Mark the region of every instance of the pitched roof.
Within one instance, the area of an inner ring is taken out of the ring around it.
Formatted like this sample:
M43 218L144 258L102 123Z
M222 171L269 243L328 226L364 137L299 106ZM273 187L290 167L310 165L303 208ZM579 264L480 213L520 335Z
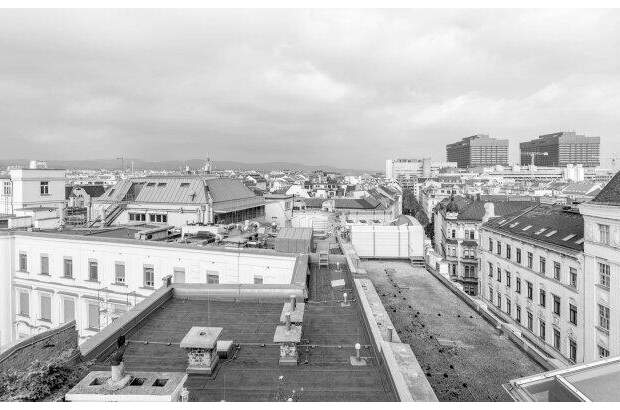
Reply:
M368 197L366 198L357 199L353 198L332 198L335 202L335 209L375 209L380 208L381 204L372 197ZM322 198L301 198L308 208L321 208L323 203L329 199Z
M493 201L495 215L500 216L509 214L531 207L536 204L530 201ZM462 220L469 220L482 221L482 219L485 214L484 204L487 202L479 201L474 201L459 213L457 219Z
M120 181L116 185L109 188L101 198L105 200L120 201L130 201L140 203L164 203L197 204L208 203L208 198L207 192L211 195L215 208L218 204L233 201L251 201L257 198L255 193L244 185L242 181L228 178L214 178L208 179L195 176L188 176L179 178L161 177L138 178Z
M609 205L620 206L620 171L605 185L599 194L590 202L600 204Z
M521 237L579 251L583 251L583 242L584 226L583 217L576 211L563 206L546 204L539 204L524 212L518 212L494 218L483 224L483 228L489 228Z
M98 185L92 184L90 185L80 185L79 187L83 189L90 197L98 197L102 195L105 191L106 187L102 185Z

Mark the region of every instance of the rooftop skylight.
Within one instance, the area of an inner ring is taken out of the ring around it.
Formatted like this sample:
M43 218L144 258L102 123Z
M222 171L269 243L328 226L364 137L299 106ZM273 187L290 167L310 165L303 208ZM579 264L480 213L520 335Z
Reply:
M546 234L545 233L545 237L549 237L555 234L556 232L557 234L557 230L553 230L551 231Z
M567 241L576 236L575 234L570 234L568 235L561 240L566 241Z
M522 229L522 231L526 231L529 230L532 226L533 225L529 225L527 226Z

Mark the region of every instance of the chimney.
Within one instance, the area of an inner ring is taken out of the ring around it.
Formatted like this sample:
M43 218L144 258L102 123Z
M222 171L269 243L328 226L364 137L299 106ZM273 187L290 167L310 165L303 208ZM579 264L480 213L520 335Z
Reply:
M291 312L295 311L296 307L296 299L295 295L291 295L290 298L290 310Z
M287 330L290 330L291 328L291 316L290 312L286 312L288 313L285 313L286 327Z
M482 219L483 223L487 222L490 218L492 218L496 216L494 210L494 205L492 202L488 202L484 204L485 213Z

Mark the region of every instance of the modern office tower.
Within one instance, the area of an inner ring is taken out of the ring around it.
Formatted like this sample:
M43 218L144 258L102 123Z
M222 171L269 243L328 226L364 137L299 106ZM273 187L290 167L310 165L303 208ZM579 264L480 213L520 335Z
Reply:
M446 145L447 157L448 161L457 163L459 168L465 168L485 166L504 165L508 165L508 153L509 141L506 139L496 139L484 134L478 134L464 138L460 141Z
M574 132L559 132L555 133L543 135L538 138L527 142L520 143L520 156L522 165L527 165L531 164L533 159L534 165L545 166L558 166L563 167L569 164L581 164L585 167L595 167L600 165L600 137L587 137L583 135L579 135Z

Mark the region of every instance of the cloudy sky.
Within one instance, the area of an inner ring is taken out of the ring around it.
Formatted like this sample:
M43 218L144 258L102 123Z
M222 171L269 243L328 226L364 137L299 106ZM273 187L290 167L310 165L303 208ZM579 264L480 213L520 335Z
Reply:
M518 142L556 130L573 130L601 138L603 158L620 151L620 12L606 10L438 10L68 10L0 10L0 158L85 159L128 157L150 160L202 158L251 162L286 161L381 170L386 158L410 156L445 160L445 144L478 132L511 139L512 159L517 160Z

